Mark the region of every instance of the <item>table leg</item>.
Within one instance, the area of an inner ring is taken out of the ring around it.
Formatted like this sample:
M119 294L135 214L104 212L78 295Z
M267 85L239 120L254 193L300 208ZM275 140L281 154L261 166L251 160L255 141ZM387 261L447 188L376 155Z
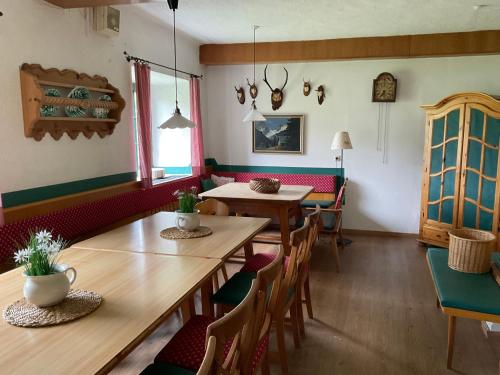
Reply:
M290 255L290 246L289 217L289 211L288 207L280 207L279 210L280 231L281 233L281 241L284 249L285 255Z
M456 317L451 315L449 316L448 327L448 338L447 359L447 368L451 370L452 364L453 354L454 344L454 340L456 324Z
M213 295L212 278L210 278L202 285L201 290L202 314L208 316L213 317L215 316L214 311L214 307L211 300Z
M194 295L190 295L182 302L181 306L181 310L182 314L183 324L186 324L192 316L196 314L194 300Z
M254 254L253 249L253 241L251 240L244 244L245 259L247 260L251 258Z

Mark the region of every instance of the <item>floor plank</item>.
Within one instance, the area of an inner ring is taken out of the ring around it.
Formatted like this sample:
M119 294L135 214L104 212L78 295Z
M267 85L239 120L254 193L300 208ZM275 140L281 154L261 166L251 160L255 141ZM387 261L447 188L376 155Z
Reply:
M484 337L478 321L458 319L455 346L454 371L446 370L447 319L436 307L434 290L425 259L425 248L419 246L413 238L349 235L354 242L341 251L342 273L337 273L327 237L322 238L315 249L311 266L311 289L315 319L306 321L306 337L300 349L294 349L291 335L287 338L290 374L358 374L389 375L414 374L437 375L445 374L490 375L499 374L500 336ZM154 357L180 325L180 317L174 315L115 369L112 374L138 374ZM256 245L257 251L269 251L265 245ZM239 266L229 264L228 270L233 273ZM279 374L278 368L273 366L272 373Z

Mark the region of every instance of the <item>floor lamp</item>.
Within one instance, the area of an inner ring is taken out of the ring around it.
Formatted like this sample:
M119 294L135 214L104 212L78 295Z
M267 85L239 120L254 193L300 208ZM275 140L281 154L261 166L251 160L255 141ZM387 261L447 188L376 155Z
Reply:
M343 151L346 149L353 149L349 134L347 131L339 131L334 134L333 140L331 146L331 150L341 150L341 158L340 156L341 164L341 184L345 183L344 182L343 156ZM343 244L346 245L351 244L352 240L345 238L343 238Z

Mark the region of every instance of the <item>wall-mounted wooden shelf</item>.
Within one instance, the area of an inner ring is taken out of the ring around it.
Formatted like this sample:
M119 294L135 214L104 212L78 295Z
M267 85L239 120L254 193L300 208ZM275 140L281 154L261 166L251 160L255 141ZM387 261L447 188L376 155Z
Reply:
M86 138L91 138L95 132L101 137L112 134L115 126L120 120L125 103L118 90L108 82L106 78L97 75L91 76L84 73L80 74L73 70L43 69L39 64L23 64L20 69L22 101L23 105L24 131L26 137L32 137L39 142L48 132L56 140L60 139L65 132L71 139L75 139L82 132ZM108 118L82 117L67 117L62 110L65 106L76 106L89 110L95 108L109 109ZM62 96L61 97L45 96L45 89L50 87L68 91L76 87L85 87L91 94L91 99L75 99ZM52 105L61 108L56 116L41 116L40 109L42 105ZM104 93L111 97L111 101L98 101L98 97Z

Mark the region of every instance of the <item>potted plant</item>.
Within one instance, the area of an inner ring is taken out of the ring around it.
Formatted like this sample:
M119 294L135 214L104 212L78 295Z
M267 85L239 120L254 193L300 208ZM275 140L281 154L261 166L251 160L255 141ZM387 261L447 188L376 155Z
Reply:
M197 194L197 188L193 186L190 190L178 190L174 192L174 196L178 197L179 203L179 208L176 212L176 226L179 230L188 231L193 231L197 229L200 224L200 220L198 214L198 210L194 210L198 199Z
M23 249L17 251L14 256L15 261L19 266L24 266L24 270L23 274L26 278L23 290L23 294L27 301L40 307L52 306L62 301L68 293L71 285L76 280L76 271L74 268L64 264L57 264L60 251L65 248L66 243L60 236L54 239L51 232L44 230L35 233L32 232ZM67 275L68 271L71 275L69 279Z

